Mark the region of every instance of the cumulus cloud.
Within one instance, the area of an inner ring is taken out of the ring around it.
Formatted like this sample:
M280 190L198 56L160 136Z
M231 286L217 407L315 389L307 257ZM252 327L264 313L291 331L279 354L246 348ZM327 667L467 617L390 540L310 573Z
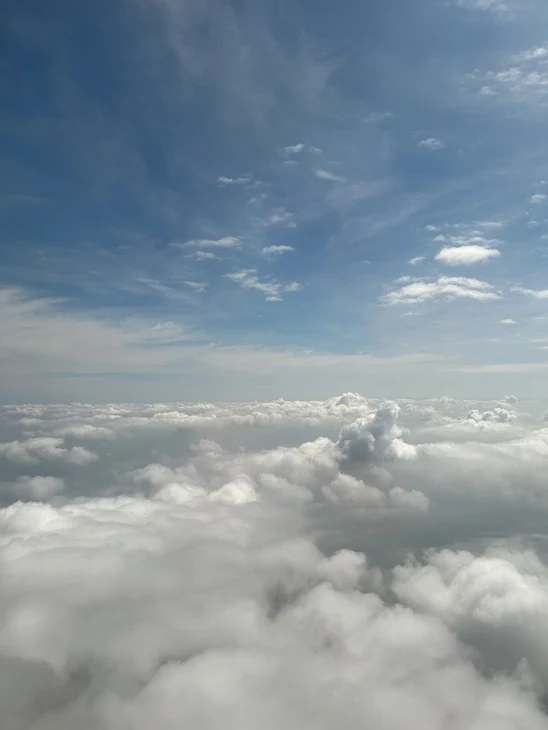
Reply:
M407 284L384 295L383 302L388 305L399 304L413 304L442 298L451 299L467 298L481 301L498 300L500 296L491 285L486 282L474 278L442 276L435 280L430 280L426 278L418 278Z
M3 575L0 608L0 713L5 730L174 729L182 727L324 729L336 726L390 730L456 728L530 730L545 729L548 685L548 569L546 548L548 433L529 403L523 408L512 395L493 403L451 399L376 401L352 392L324 400L226 404L196 403L25 405L0 407L0 427L15 454L28 453L34 461L2 459L0 465L0 569ZM92 438L99 459L78 470L70 459L43 455L69 451Z
M13 502L22 501L31 501L40 502L47 501L64 490L65 486L64 479L48 476L36 476L30 477L26 475L21 475L12 483L0 483L0 500Z
M517 322L511 318L508 318L500 320L500 323L504 325L513 325L517 324Z
M6 443L0 443L0 455L10 461L23 464L37 463L42 460L51 461L63 461L67 463L82 466L97 460L97 455L81 446L74 446L70 448L65 448L63 438L49 437L36 437L22 441L16 440Z
M467 419L476 422L487 421L491 421L499 423L506 423L515 419L517 415L506 409L501 407L482 412L476 409L470 411L467 416Z
M450 266L469 265L487 261L496 258L500 255L500 250L493 248L488 248L477 245L463 245L465 246L444 247L436 254L435 260L439 262Z
M362 418L342 428L338 443L344 456L350 460L363 461L402 458L406 459L415 457L415 449L401 440L402 431L397 424L400 408L395 402L387 401L379 406L372 421Z

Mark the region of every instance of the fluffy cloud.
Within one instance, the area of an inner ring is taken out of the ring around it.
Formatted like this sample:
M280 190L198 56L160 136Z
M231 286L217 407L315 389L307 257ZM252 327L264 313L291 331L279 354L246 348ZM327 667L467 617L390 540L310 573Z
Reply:
M64 448L64 439L52 437L38 437L20 441L16 440L8 443L0 443L0 455L12 462L24 464L37 462L41 460L60 461L76 465L83 466L97 460L97 455L81 446L74 446L70 448Z
M55 495L63 491L65 487L64 479L48 476L37 476L31 477L23 475L17 478L15 482L0 484L0 499L4 501L35 501L40 502L47 501Z
M470 411L467 417L467 419L475 422L490 421L501 423L505 423L513 420L516 418L516 414L504 408L493 408L495 409L482 412L476 409Z
M499 256L501 252L497 249L474 245L463 245L465 246L443 247L436 255L434 260L452 266L469 265L490 260Z
M352 392L323 401L280 401L228 405L175 403L89 405L7 406L0 409L0 427L11 452L32 458L1 461L0 554L2 597L0 604L0 713L5 730L77 730L96 727L174 730L184 725L212 728L288 728L375 727L385 730L436 730L444 726L538 730L546 727L548 571L543 527L548 517L548 496L544 477L548 460L548 429L538 427L542 409L518 404L513 396L487 403L446 399L375 402ZM67 455L91 438L100 458L77 470ZM47 460L49 476L35 473Z
M363 461L402 458L413 458L415 454L415 449L401 440L402 430L396 423L401 409L395 402L386 402L380 405L372 421L362 418L342 428L338 443L344 456L350 460Z
M442 276L435 280L431 280L424 278L418 278L400 288L386 294L383 298L384 303L389 305L398 304L413 304L441 298L450 299L468 298L480 301L498 300L501 296L486 282L474 278Z

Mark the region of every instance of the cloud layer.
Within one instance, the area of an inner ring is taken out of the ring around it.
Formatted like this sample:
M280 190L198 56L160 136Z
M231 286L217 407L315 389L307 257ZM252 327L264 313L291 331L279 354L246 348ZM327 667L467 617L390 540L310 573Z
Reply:
M548 515L545 475L548 458L548 430L542 420L543 404L519 404L513 395L494 401L376 401L348 393L323 401L283 401L229 405L199 404L4 406L0 413L0 556L2 575L0 646L0 712L5 730L55 730L204 727L330 728L336 725L400 730L472 727L538 730L546 727L548 570L543 526Z

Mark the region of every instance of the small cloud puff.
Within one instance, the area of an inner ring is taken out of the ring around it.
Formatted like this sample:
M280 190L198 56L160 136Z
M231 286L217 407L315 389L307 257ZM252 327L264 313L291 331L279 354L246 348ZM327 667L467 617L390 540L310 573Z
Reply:
M437 151L442 149L445 147L445 143L441 140L437 138L432 137L420 140L417 144L417 147L423 149L430 151Z

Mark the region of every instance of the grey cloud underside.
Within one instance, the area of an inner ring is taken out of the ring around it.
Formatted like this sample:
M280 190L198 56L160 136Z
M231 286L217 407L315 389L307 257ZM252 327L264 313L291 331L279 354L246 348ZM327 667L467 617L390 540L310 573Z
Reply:
M323 401L278 401L223 405L199 404L3 406L0 410L0 620L0 713L3 730L82 730L212 728L375 728L395 730L454 728L539 730L548 726L544 709L548 687L548 573L546 544L548 429L543 419L546 403L519 403L513 395L489 402L452 400L380 402L349 393Z

